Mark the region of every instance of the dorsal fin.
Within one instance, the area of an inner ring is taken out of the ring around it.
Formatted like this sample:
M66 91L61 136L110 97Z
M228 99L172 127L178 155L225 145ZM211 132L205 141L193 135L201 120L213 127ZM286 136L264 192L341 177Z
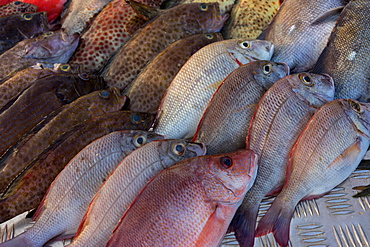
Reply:
M139 17L143 18L143 19L148 21L151 20L160 14L164 10L160 10L160 9L137 2L134 0L126 0L126 3L128 3Z

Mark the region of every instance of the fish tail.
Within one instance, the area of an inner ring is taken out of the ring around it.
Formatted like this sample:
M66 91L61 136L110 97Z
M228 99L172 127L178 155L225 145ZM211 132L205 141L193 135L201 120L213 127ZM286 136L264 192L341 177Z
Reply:
M256 221L258 213L259 203L257 203L252 205L250 204L245 207L241 206L237 211L228 229L235 232L235 236L240 246L241 247L247 247L254 246L254 233L256 225ZM243 202L244 206L246 204Z
M287 246L289 239L290 223L294 212L294 208L286 207L280 202L275 200L270 208L260 221L255 232L255 236L258 237L265 235L271 232L273 232L275 239L280 246Z
M0 244L0 247L21 247L19 246L26 247L34 247L34 245L26 238L25 234L21 234L12 239Z

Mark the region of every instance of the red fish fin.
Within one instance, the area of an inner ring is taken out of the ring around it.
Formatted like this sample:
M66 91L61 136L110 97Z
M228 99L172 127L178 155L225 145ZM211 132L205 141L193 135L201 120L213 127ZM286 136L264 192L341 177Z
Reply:
M325 169L328 169L333 166L339 165L342 166L346 164L352 164L358 157L362 150L361 143L361 139L358 138L353 144L349 147L340 155ZM356 167L352 168L355 169Z
M294 213L294 208L284 207L280 202L275 200L271 207L267 212L262 218L259 223L254 236L259 237L265 235L271 232L273 232L275 239L280 246L287 246L288 244L290 228L290 223Z
M44 204L46 197L47 196L50 189L50 185L49 187L43 198L38 207L35 213L33 214L32 219L32 220L37 221L41 215L44 210Z
M254 245L254 233L256 225L257 216L258 214L259 204L248 204L247 206L245 201L243 203L239 208L236 213L228 229L235 232L235 236L238 242L240 247L246 247Z

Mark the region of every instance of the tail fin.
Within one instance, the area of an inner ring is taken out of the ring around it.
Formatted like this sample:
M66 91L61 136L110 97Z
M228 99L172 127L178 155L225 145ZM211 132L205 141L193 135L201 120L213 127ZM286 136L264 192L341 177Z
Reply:
M32 247L33 245L33 244L28 242L24 234L21 234L12 239L2 243L0 243L0 247L20 247L18 246L27 247Z
M238 209L229 227L229 231L235 231L235 236L240 246L241 247L249 247L254 245L254 234L258 212L259 207L259 203L246 204L243 200L243 203Z
M280 202L275 200L271 207L267 212L265 216L263 216L259 223L254 236L259 237L265 235L271 232L273 232L275 239L279 245L284 247L288 245L290 228L290 223L294 213L294 207L284 207Z

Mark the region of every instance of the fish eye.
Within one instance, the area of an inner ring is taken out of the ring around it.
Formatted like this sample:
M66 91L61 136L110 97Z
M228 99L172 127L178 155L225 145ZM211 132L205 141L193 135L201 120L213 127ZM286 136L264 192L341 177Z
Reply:
M304 85L308 86L312 87L310 86L313 86L314 83L312 78L308 74L302 73L298 75L299 79L301 80Z
M220 161L222 166L227 169L231 167L232 167L233 163L231 158L228 156L225 156L221 157Z
M70 69L70 65L66 64L64 64L60 66L60 69L63 71L69 71Z
M201 3L199 7L201 11L207 11L208 9L208 5L206 3L202 3L202 5Z
M27 21L32 19L34 17L29 13L24 13L26 14L22 14L22 18L25 20L27 20Z
M147 139L146 138L145 136L141 135L135 135L133 139L133 143L135 146L136 147L140 147L145 144L146 144Z
M88 74L84 73L80 73L82 74L78 74L79 78L83 80L88 80L89 78Z
M241 41L243 42L239 42L239 46L244 49L246 49L250 48L250 42L246 41Z
M266 63L268 64L263 65L262 69L264 74L270 74L272 71L272 67L271 69L272 65L270 63Z
M208 39L213 39L214 36L211 34L205 34L205 37Z
M141 119L139 115L135 114L131 114L130 117L132 123L137 124L139 123Z
M353 109L354 110L358 113L361 113L362 111L361 106L357 101L350 99L348 101L350 105Z
M49 31L45 33L44 32L44 36L46 36L46 37L51 35L55 32Z
M105 90L104 90L100 92L99 91L99 96L104 99L110 98L109 97L109 92Z
M183 143L177 142L175 143L173 143L172 146L172 152L176 155L181 156L185 151L185 145Z
M12 3L15 5L18 5L22 3L20 1L16 1Z

